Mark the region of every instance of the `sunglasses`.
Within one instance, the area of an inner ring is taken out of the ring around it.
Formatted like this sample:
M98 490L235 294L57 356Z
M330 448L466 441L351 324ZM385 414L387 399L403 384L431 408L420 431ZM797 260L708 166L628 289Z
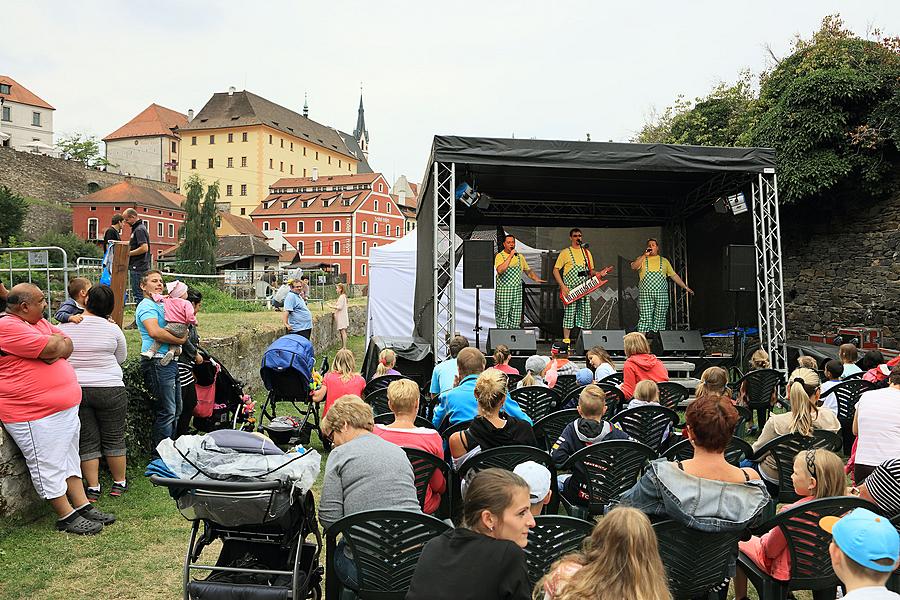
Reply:
M328 443L333 445L334 441L334 430L331 430L331 431L327 433L323 433L322 436Z

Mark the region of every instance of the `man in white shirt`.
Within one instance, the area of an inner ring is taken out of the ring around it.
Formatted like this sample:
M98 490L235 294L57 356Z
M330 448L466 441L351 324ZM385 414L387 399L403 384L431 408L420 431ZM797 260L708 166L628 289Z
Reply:
M900 456L900 366L895 366L889 375L887 388L870 391L863 394L856 406L853 425L853 433L858 436L854 473L854 479L858 485L883 461Z

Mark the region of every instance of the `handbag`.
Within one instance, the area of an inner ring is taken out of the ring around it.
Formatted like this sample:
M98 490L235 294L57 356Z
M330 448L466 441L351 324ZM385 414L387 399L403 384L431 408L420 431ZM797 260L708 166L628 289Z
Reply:
M101 265L102 269L99 281L100 285L111 287L111 276L112 256L112 252L114 245L110 244L106 250Z

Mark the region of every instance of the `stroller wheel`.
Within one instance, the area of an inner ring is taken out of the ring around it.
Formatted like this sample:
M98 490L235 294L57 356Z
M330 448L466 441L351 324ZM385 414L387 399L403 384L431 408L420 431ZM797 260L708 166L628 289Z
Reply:
M311 598L313 600L322 600L322 593L321 584L317 583L315 585L310 587L308 598Z

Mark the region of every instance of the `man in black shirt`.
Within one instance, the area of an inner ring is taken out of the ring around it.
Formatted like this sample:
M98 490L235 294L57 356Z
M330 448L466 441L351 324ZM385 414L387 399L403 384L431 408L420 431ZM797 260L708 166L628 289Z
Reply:
M105 232L103 240L103 246L104 252L109 246L109 241L121 241L120 235L122 228L122 223L124 219L121 214L115 213L111 220L111 225Z
M134 301L137 305L143 298L143 293L140 286L142 276L151 269L149 234L145 225L134 208L129 208L124 213L124 219L131 229L131 234L129 242L129 270L131 287Z

